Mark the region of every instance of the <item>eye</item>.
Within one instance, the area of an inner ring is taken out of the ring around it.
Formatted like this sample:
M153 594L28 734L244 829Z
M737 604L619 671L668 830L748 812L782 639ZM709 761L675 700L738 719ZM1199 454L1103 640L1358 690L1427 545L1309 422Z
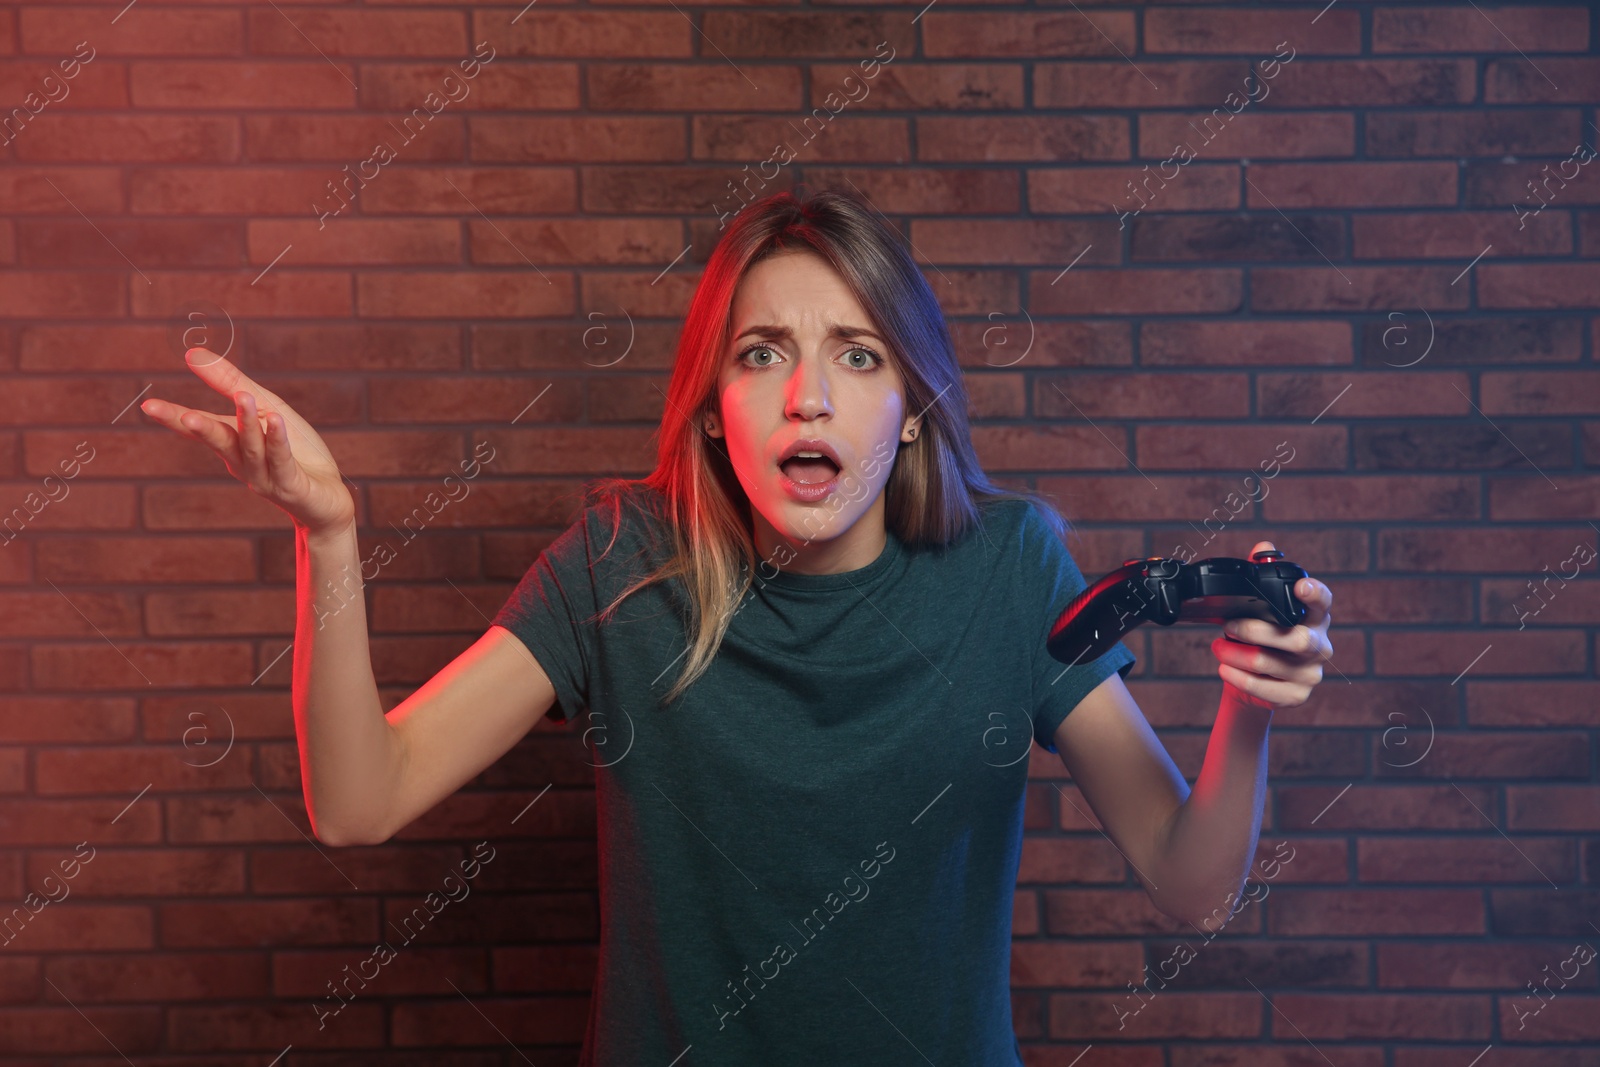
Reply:
M854 369L869 372L885 364L886 360L873 350L862 346L856 346L846 351L846 357L851 358L859 354L865 356L868 362L849 364ZM760 368L774 365L773 362L755 363L746 362L745 357L757 351L764 351L773 356L777 355L776 351L767 343L756 343L744 349L735 356L735 361L745 366Z
M745 357L751 353L760 350L766 351L770 355L777 356L776 351L764 343L758 343L750 346L741 351L735 358L735 361L747 366L753 365L745 362ZM770 362L769 363L753 364L759 367L772 365Z

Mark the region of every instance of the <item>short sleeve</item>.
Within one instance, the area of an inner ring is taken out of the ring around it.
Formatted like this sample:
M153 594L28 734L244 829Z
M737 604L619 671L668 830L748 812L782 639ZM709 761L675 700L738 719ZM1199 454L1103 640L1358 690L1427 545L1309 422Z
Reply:
M515 634L531 652L549 678L556 693L556 703L547 716L557 722L567 722L588 706L591 665L596 661L595 623L589 621L598 611L592 557L598 554L591 537L596 511L592 507L539 554L491 622Z
M1054 734L1066 717L1088 693L1116 672L1126 678L1137 658L1127 646L1119 642L1098 658L1069 665L1052 658L1046 647L1047 636L1064 609L1088 585L1066 546L1031 501L1026 504L1021 535L1023 602L1029 605L1032 623L1034 740L1047 751L1055 754Z

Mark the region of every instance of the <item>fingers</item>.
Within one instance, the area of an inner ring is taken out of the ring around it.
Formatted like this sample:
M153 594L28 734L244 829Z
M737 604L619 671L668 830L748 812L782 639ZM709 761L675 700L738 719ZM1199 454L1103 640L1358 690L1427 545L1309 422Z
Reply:
M255 398L247 391L240 390L233 395L237 420L238 450L247 480L252 484L263 484L265 480L265 441L258 415Z
M1212 643L1212 650L1219 663L1259 676L1297 684L1316 685L1323 677L1322 657L1318 655L1285 653L1269 648L1218 638Z
M1296 707L1306 702L1312 690L1310 685L1257 676L1227 664L1219 664L1218 673L1222 680L1232 686L1245 703L1259 707L1272 709Z
M197 440L209 447L233 469L239 465L238 439L236 431L221 416L153 398L141 403L141 410L144 414L186 438Z
M186 363L199 377L220 394L233 398L240 390L247 390L255 396L264 397L271 405L281 402L277 396L246 375L224 357L211 352L203 347L189 348L185 354Z

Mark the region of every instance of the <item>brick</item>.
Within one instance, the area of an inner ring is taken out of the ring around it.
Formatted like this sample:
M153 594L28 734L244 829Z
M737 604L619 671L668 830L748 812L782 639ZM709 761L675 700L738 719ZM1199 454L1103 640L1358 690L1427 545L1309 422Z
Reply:
M567 61L586 58L613 59L647 57L685 59L693 56L696 43L704 40L693 24L676 12L533 9L522 12L508 8L475 11L469 36L472 41L492 41L499 57L544 57ZM709 19L700 28L730 55L728 36L712 33ZM840 22L814 23L822 33L839 29ZM861 50L861 57L872 54L872 43ZM873 44L884 37L873 37Z
M237 121L230 117L213 117L151 114L101 116L64 113L51 116L52 121L27 130L27 136L16 139L14 149L19 159L30 161L67 162L103 162L109 149L115 151L118 159L130 163L217 163L238 160L241 151Z
M365 190L364 214L441 214L473 217L480 211L488 215L573 212L577 209L576 175L569 168L505 167L472 166L398 170Z
M18 253L21 264L33 267L106 267L125 269L129 260L142 267L241 267L244 263L242 234L236 225L181 221L106 219L89 226L81 218L65 219L23 219L18 222Z
M1578 251L1580 256L1591 258L1600 257L1600 212L1594 211L1578 212L1580 234Z
M1521 881L1543 881L1538 870L1570 882L1577 864L1562 842L1536 838L1514 841L1515 848L1487 849L1481 838L1419 838L1409 834L1404 838L1365 838L1357 842L1357 877L1365 883L1405 883L1409 881L1455 881L1459 883L1517 883ZM1445 984L1463 984L1446 980Z
M1240 479L1188 474L1180 476L1151 475L1148 482L1133 471L1125 476L1053 478L1041 477L1038 481L1039 490L1060 500L1067 514L1076 522L1114 522L1125 523L1156 520L1190 523L1195 515L1205 515L1224 501L1229 493L1242 490ZM1179 535L1194 537L1192 529L1184 528ZM1110 567L1121 561L1113 560Z
M818 165L807 168L808 180L821 185L847 186L850 181L881 211L892 214L925 215L970 214L1014 214L1021 210L1021 176L981 166L966 168L867 170ZM711 242L709 220L691 222L696 250L709 250Z
M1477 480L1469 477L1435 476L1375 476L1351 477L1287 475L1279 479L1274 492L1264 504L1264 517L1273 522L1298 522L1371 521L1434 518L1470 519L1479 516L1481 504Z
M1307 267L1291 268L1261 267L1252 271L1252 308L1262 311L1372 310L1430 308L1465 308L1469 294L1463 286L1453 286L1451 280L1456 271L1449 267Z
M728 54L757 57L815 55L866 61L873 56L882 63L892 62L901 54L910 54L916 46L916 30L887 15L874 12L827 12L751 11L723 9L709 12L704 20L704 33ZM932 55L935 41L941 37L942 20L950 15L924 23L924 45Z
M1035 162L1042 159L1057 161L1092 160L1121 160L1129 158L1129 138L1126 120L1116 116L991 116L952 117L928 116L917 118L917 159L935 161Z
M122 642L117 657L106 657L101 643L90 644L36 645L32 650L31 668L37 690L72 689L117 690L143 684L165 687L212 687L233 684L255 675L248 647L241 643L205 642L176 643L150 641L138 645Z
M1087 245L1091 247L1080 262L1086 264L1115 264L1120 260L1115 223L1110 219L1082 220L989 220L931 219L914 221L910 239L924 257L940 263L1021 264L1055 264L1062 267Z
M356 105L356 88L351 67L330 64L320 59L314 61L261 63L182 60L131 63L128 73L135 108L177 108L242 110L256 108L338 109L353 110Z
M235 953L160 953L142 954L101 954L57 957L50 962L50 978L64 996L79 1004L157 1000L178 1002L222 999L264 999L270 995L269 976L271 966L266 958L241 958Z
M1078 12L1052 11L1004 13L984 12L941 13L935 10L923 17L923 49L929 58L959 58L979 56L1008 57L1111 56L1136 50L1133 12L1100 12L1092 23ZM869 46L858 45L850 54L865 54ZM875 34L874 41L885 35Z
M12 744L118 742L126 742L134 737L133 704L125 698L111 697L89 699L28 695L15 695L0 705L0 728L7 730L6 736Z
M1022 110L1024 106L1024 65L990 62L966 64L957 62L919 63L907 56L896 59L891 66L880 66L871 77L864 73L858 65L840 66L819 63L811 66L812 106L820 106L827 93L837 87L848 93L852 110L927 111L935 114L948 111ZM857 85L865 87L859 100L855 95Z
M360 314L381 317L423 318L434 317L536 317L573 314L575 296L570 275L559 274L546 278L527 272L448 272L402 272L360 273L356 279L356 301Z
M237 55L243 51L243 21L240 12L200 8L166 9L155 7L140 12L139 19L119 18L114 31L102 32L96 13L86 8L22 7L18 13L23 47L28 53L70 55L81 40L90 39L96 54L116 56Z
M1082 418L1188 417L1198 408L1218 417L1242 417L1248 413L1249 389L1243 374L1189 374L1166 372L1152 375L1107 373L1037 376L1034 415L1043 418L1063 418L1075 421Z
M0 289L0 318L48 317L53 318L94 318L113 317L126 314L126 285L118 275L106 272L70 271L15 272Z
M1433 777L1459 781L1472 778L1511 779L1585 778L1589 751L1587 739L1583 734L1546 731L1535 734L1502 730L1475 734L1450 731L1435 734L1424 755L1424 724L1418 722L1412 744L1380 753L1375 770L1380 777L1402 778ZM1544 853L1554 856L1557 850L1565 851L1564 842L1541 842L1537 847L1551 850Z
M1243 296L1239 271L1214 269L1170 270L1073 270L1062 277L1057 271L1032 273L1033 311L1045 314L1124 314L1226 312L1238 310ZM1051 284L1059 276L1059 283Z
M1594 306L1594 294L1600 291L1600 263L1580 263L1543 265L1488 264L1477 268L1480 305L1486 308L1589 308Z
M300 317L347 316L352 312L350 278L346 272L284 269L256 275L258 282L244 274L208 277L202 286L191 273L146 271L151 284L131 286L133 315L140 317L165 317L198 299L209 300L235 317L289 315Z
M1018 883L1114 883L1123 880L1128 870L1125 860L1102 838L1096 835L1091 838L1082 836L1055 838L1029 837L1023 841L1018 878Z
M1489 1037L1488 1012L1490 999L1487 995L1287 993L1276 995L1272 1006L1286 1018L1305 1020L1298 1038L1314 1043L1318 1040L1374 1039L1397 1041L1459 1041L1465 1039L1484 1041Z
M1373 52L1552 52L1588 50L1589 25L1582 8L1548 6L1519 8L1497 7L1492 20L1484 11L1461 7L1376 9L1373 16Z
M1567 626L1600 624L1600 608L1591 597L1581 596L1584 586L1571 584L1587 554L1581 550L1572 549L1559 559L1545 563L1529 577L1518 580L1489 580L1481 583L1482 619L1487 624L1525 626Z
M0 198L12 212L23 215L76 213L71 205L91 216L124 210L120 170L111 167L97 168L74 167L62 168L29 167L13 161L0 171Z
M390 172L380 168L424 161L462 161L466 139L464 120L447 112L432 117L425 108L386 119L336 116L244 116L245 152L253 162L320 161L347 164L356 188L382 180ZM395 156L388 164L380 164L380 145ZM344 175L336 173L330 176L336 184Z
M1456 201L1456 166L1451 163L1276 163L1253 166L1247 172L1247 203L1251 208L1280 209L1326 207L1384 207L1453 205Z
M845 161L856 163L904 163L912 158L910 124L902 118L876 118L856 117L835 121L826 127L827 137L819 136L820 125L814 121L805 130L778 116L747 116L703 115L693 119L693 157L697 159L720 159L742 161L770 156L779 144L788 145L788 151L799 154L797 146L807 134L814 139L806 148L807 159ZM1008 177L1000 172L967 172L967 185L982 181L988 188L1000 189Z
M1544 155L1569 155L1582 138L1584 130L1581 113L1568 109L1526 110L1509 111L1460 110L1456 111L1377 112L1366 116L1366 153L1371 158L1390 157Z
M1294 362L1309 364L1347 364L1351 362L1351 329L1348 323L1327 321L1259 321L1208 322L1158 321L1141 323L1139 335L1141 361L1147 364L1254 365Z
M609 312L590 312L589 325L581 332L564 325L522 325L480 324L470 327L471 366L478 369L556 368L573 369L585 366L609 370L611 366L639 369L667 370L671 366L678 332L629 320L615 307ZM664 407L665 375L659 380L664 392L657 397L656 418ZM620 377L614 383L621 389L624 385Z
M1116 975L1129 972L1137 973L1142 962L1142 951L1133 942L1079 944L1071 940L1047 940L1014 942L1012 946L1010 978L1012 987L1031 987L1094 986L1106 984Z
M1583 537L1584 526L1580 523L1562 528L1528 529L1515 526L1502 527L1480 524L1470 531L1432 528L1389 528L1380 532L1378 538L1378 568L1384 571L1420 570L1441 573L1506 573L1508 560L1520 561L1511 569L1521 573L1524 560L1560 561L1570 555L1577 540Z
M1160 211L1227 209L1240 207L1240 170L1237 166L1197 163L1183 167L1176 178L1162 183L1159 171L1152 173L1149 167L1091 167L1029 172L1029 204L1032 211L1056 214L1120 213L1141 210L1141 199L1133 194L1136 185L1142 189L1147 178L1159 195Z
M1139 156L1147 158L1169 158L1180 142L1194 146L1195 141L1221 138L1226 130L1226 150L1244 159L1351 156L1354 151L1354 115L1342 112L1309 112L1290 114L1246 110L1234 116L1221 105L1210 112L1172 114L1157 112L1141 114L1139 124ZM1202 126L1206 118L1213 119L1210 128ZM1367 118L1369 130L1377 115Z
M1352 429L1352 452L1356 470L1491 470L1524 469L1529 462L1546 468L1564 463L1572 452L1573 436L1569 427L1556 425L1519 424L1441 425L1357 426Z
M250 262L263 268L288 247L293 247L277 264L324 264L345 265L461 262L460 225L454 221L422 219L369 219L348 217L323 225L314 220L251 220L246 224Z
M1546 218L1546 209L1600 204L1600 175L1595 174L1595 161L1584 162L1569 149L1558 154L1563 158L1549 161L1470 161L1465 164L1464 201L1468 205L1490 207L1511 212L1515 217L1527 216L1527 226L1558 225L1563 216L1553 210Z
M959 360L964 369L985 370L992 368L1028 368L1058 366L1126 366L1132 362L1130 332L1127 322L1033 321L1031 331L1027 322L995 317L979 322L955 322L950 325Z
M1464 104L1474 102L1476 91L1476 61L1469 59L1415 59L1329 60L1298 59L1281 68L1270 95L1261 103L1267 107L1366 107Z
M252 9L247 14L251 52L258 55L337 56L446 56L466 59L477 53L467 38L467 12L443 11L323 10L303 7L290 16L280 10Z
M481 66L476 78L464 78L459 64L412 61L401 64L362 62L357 80L363 105L377 110L409 112L424 101L429 92L447 95L443 79L452 77L465 86L463 98L449 103L452 111L514 110L519 111L575 111L580 109L579 67L576 63L542 63L520 66L497 63ZM468 53L463 53L462 61L467 61Z
M1572 931L1581 927L1597 902L1594 889L1527 890L1496 888L1489 893L1495 932L1501 937L1536 936L1560 939L1563 955L1570 950L1569 938ZM1579 800L1594 808L1594 798L1591 791L1587 798L1579 796Z
M1476 364L1509 362L1576 361L1582 352L1582 322L1573 318L1532 317L1454 318L1419 316L1417 309L1407 312L1391 312L1382 318L1362 324L1363 363L1403 366L1426 359L1435 364Z
M1489 944L1457 943L1429 944L1425 943L1379 944L1375 946L1378 987L1398 987L1503 990L1517 988L1532 975L1539 975L1552 958L1550 945L1540 942L1511 943L1499 937ZM1558 952L1556 960L1565 958Z
M1506 788L1506 828L1524 831L1572 831L1592 833L1600 828L1600 790L1591 785L1543 785L1513 786Z
M1246 93L1245 79L1253 72L1247 60L1186 61L1182 62L1145 61L1136 68L1119 59L1113 62L1034 63L1034 106L1042 108L1163 108L1188 106L1221 107L1229 92Z
M39 753L35 769L35 794L41 796L87 795L132 795L148 785L162 792L203 792L209 789L245 789L251 780L247 763L242 759L204 767L190 752L177 756L169 749L119 747L115 749L56 748Z
M1573 674L1583 671L1584 637L1581 631L1534 630L1495 632L1490 640L1481 632L1431 632L1412 630L1401 632L1381 632L1373 636L1374 666L1380 673L1437 674L1454 679L1469 671L1477 676L1544 674Z
M1571 226L1553 218L1543 226L1520 225L1516 217L1504 211L1455 211L1434 213L1360 214L1352 220L1355 257L1365 259L1430 258L1458 258L1468 262L1482 253L1484 260L1509 256L1567 255L1571 253Z
M1144 1040L1190 1036L1209 1039L1259 1037L1261 1033L1260 996L1253 991L1241 993L1216 993L1165 990L1145 1001L1128 992L1119 993L1051 994L1049 1001L1050 1037L1078 1042L1108 1040L1129 1036Z
M475 263L516 264L589 264L612 263L659 264L669 262L682 251L680 225L668 220L584 219L569 220L553 219L535 221L508 219L492 224L478 219L468 223L470 258Z
M1282 457L1288 455L1293 469L1342 469L1345 463L1346 431L1338 426L1305 427L1299 424L1279 425L1264 424L1234 427L1225 435L1219 435L1215 426L1160 425L1135 427L1135 458L1142 469L1242 469L1253 477L1250 486L1267 485L1267 489L1255 488L1252 494L1263 499L1270 495L1271 479L1284 468ZM1283 442L1292 442L1293 452L1278 449ZM1209 401L1203 404L1208 413L1212 410ZM1196 400L1205 395L1196 389ZM1151 411L1151 417L1159 417L1159 411Z
M1470 681L1467 685L1467 717L1476 726L1586 726L1594 720L1595 701L1600 698L1600 681L1584 680L1525 680L1520 678L1514 681Z
M74 895L103 899L158 896L172 892L173 886L181 886L183 896L216 896L241 894L247 892L245 855L241 850L168 848L155 850L129 848L97 850L95 860L105 858L113 860L108 864L94 862L84 863L71 884ZM32 878L37 881L58 868L54 857L36 853L32 858ZM201 757L192 749L181 757L198 763ZM169 750L161 754L174 763L181 759ZM136 792L146 784L142 782L132 789Z
M525 418L577 422L581 404L581 391L576 382L550 383L549 393L541 385L519 400L530 384L524 379L475 376L449 379L386 378L370 385L370 419L376 423L401 423L409 427L418 422L453 423L470 420L475 405L481 409L486 392L505 396L511 408L502 416L508 423L536 394L541 397L537 412L530 412ZM552 439L552 455L579 451L575 446L560 450ZM497 451L494 461L498 470L507 455ZM445 470L456 467L457 458L453 455L446 460ZM619 442L616 437L608 437L606 442L614 448ZM449 440L441 433L439 441Z
M1286 887L1273 892L1268 925L1270 934L1283 937L1325 936L1330 935L1362 937L1483 934L1487 932L1485 909L1480 891L1439 889L1416 891L1341 887L1327 890ZM1280 994L1280 1004L1289 994Z
M598 112L613 111L790 111L803 110L801 71L799 67L763 67L760 72L764 82L760 96L750 99L749 84L739 70L729 66L709 68L676 64L641 65L606 65L586 72L590 105ZM802 116L802 122L809 118L813 128L828 129L835 120L830 113L833 109L818 105L820 112Z
M1518 58L1488 60L1484 74L1484 101L1491 104L1542 103L1591 104L1600 92L1600 59L1545 57L1532 61Z
M1337 217L1299 214L1290 217L1242 214L1227 216L1212 215L1140 217L1132 223L1130 260L1136 262L1185 261L1268 261L1320 260L1323 255L1339 260L1345 257L1344 223Z
M1481 406L1486 414L1534 415L1585 414L1595 411L1600 403L1600 376L1590 371L1547 371L1524 370L1513 372L1486 372L1481 378Z
M385 1039L386 1023L383 1003L355 1001L340 1008L335 1019L319 1026L319 1017L303 1003L252 1003L240 1005L173 1006L165 1012L171 1035L165 1046L177 1052L217 1054L220 1050L257 1050L279 1039L298 1047L372 1048ZM357 960L372 956L372 948L365 948Z
M6 109L0 116L0 135L7 141L28 136L29 129L47 128L55 112L111 108L126 109L128 105L126 65L97 55L90 63L78 63L76 75L70 79L62 76L73 66L61 67L76 53L70 44L54 58L7 61L0 64L0 98ZM30 119L31 105L25 102L29 94L35 94L43 109ZM52 76L55 80L47 86L44 80ZM54 99L51 94L64 94Z
M164 947L177 948L318 945L342 945L368 942L381 936L376 904L369 899L321 899L312 907L304 901L194 902L163 903L157 907Z
M1575 519L1586 518L1600 512L1600 476L1563 474L1561 483L1548 482L1536 472L1506 478L1492 479L1489 483L1489 515L1495 519Z
M1200 11L1177 8L1152 8L1145 14L1145 50L1151 53L1249 54L1264 53L1259 57L1305 54L1355 54L1361 50L1360 14L1347 9L1327 11L1310 27L1298 12L1264 12L1253 9L1210 8ZM1290 51L1281 48L1283 42L1294 42Z
M1337 581L1335 613L1340 621L1354 624L1365 623L1392 624L1453 621L1468 623L1475 621L1472 591L1466 584L1450 579L1409 578L1386 575L1369 579L1342 577ZM1407 736L1407 730L1392 735L1397 748ZM1390 758L1404 763L1404 759L1395 751ZM1298 562L1301 553L1295 553Z
M315 220L316 216L312 203L326 194L327 173L299 168L237 168L136 168L129 177L129 208L134 215L290 215Z
M682 154L684 137L681 120L674 118L632 118L623 116L597 115L574 118L512 118L488 117L476 120L469 126L470 158L483 162L650 162ZM719 180L707 174L703 183L706 189L717 188Z

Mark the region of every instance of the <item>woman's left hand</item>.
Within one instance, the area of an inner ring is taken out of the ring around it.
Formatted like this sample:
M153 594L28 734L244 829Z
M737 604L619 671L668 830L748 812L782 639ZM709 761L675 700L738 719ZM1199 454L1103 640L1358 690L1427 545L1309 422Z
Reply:
M1308 607L1304 621L1290 628L1266 620L1251 618L1232 619L1223 625L1225 635L1217 638L1211 647L1219 662L1218 672L1225 684L1225 696L1248 705L1272 709L1302 705L1323 676L1322 662L1331 657L1333 649L1327 633L1330 620L1331 590L1324 584L1308 577L1298 581L1294 589L1295 596ZM1275 549L1272 542L1258 542L1250 552Z

